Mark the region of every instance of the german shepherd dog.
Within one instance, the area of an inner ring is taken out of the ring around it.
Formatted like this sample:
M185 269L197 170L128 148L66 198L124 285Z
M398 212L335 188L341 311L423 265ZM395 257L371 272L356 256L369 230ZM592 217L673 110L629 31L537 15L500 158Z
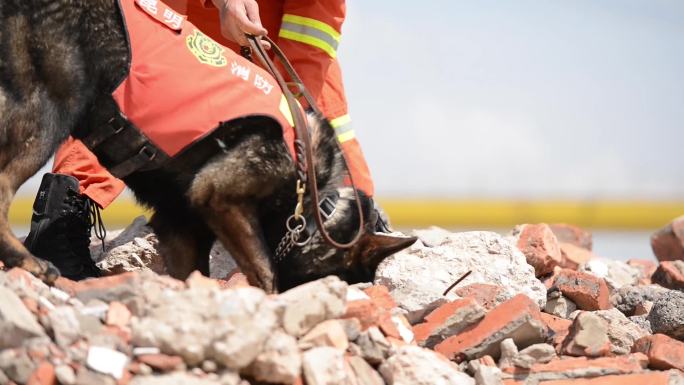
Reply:
M271 126L257 122L250 124L228 122L223 129L223 147L194 171L183 173L163 165L153 170L134 172L123 180L133 190L138 201L156 211L150 222L160 240L161 250L171 275L182 280L196 269L208 275L208 255L212 244L217 238L232 255L250 282L269 292L275 292L333 273L350 282L370 281L379 262L387 256L410 245L416 238L374 233L375 212L368 197L361 199L366 223L361 240L353 248L341 250L328 246L317 231L305 247L296 247L281 261L275 261L274 251L285 233L285 222L296 204L294 164L281 135L274 134ZM8 209L17 188L44 165L60 144L70 135L80 139L90 132L89 122L101 120L101 101L112 102L111 92L126 73L130 54L117 0L0 0L0 260L8 267L22 267L47 282L55 280L59 273L52 265L31 255L12 233L8 223ZM353 195L348 188L340 188L343 175L343 159L333 131L325 122L318 122L311 132L319 188L323 196L339 191L333 214L325 220L325 227L339 242L350 241L359 222ZM99 160L106 167L111 166L106 158ZM312 209L307 209L304 214L311 217ZM305 207L318 207L306 201Z

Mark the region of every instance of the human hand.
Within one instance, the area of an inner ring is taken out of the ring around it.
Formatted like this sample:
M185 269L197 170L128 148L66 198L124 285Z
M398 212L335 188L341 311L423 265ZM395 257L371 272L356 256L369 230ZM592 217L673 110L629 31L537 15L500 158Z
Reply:
M256 0L212 0L214 4L219 10L222 35L227 38L238 43L240 46L249 46L245 33L257 36L266 36L267 30L262 26L259 14L259 9Z

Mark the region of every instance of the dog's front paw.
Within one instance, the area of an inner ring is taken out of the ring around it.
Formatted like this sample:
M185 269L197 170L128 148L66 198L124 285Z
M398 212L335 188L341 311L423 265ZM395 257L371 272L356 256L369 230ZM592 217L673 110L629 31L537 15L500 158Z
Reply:
M48 261L33 257L25 258L20 267L29 272L41 280L48 285L52 285L60 276L60 272L53 264Z

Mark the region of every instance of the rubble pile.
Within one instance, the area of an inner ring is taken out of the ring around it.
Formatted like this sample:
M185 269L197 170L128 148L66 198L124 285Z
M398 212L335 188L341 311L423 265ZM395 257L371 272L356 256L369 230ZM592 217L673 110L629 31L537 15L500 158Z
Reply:
M374 282L350 285L332 276L272 296L248 285L226 253L218 247L212 253L213 278L194 273L184 282L165 276L163 260L157 252L155 235L139 221L108 241L105 253L92 253L107 276L78 282L61 278L51 288L19 268L0 272L0 384L63 385L168 385L327 384L372 385L487 385L642 384L684 385L684 267L684 261L662 251L677 250L673 238L684 244L684 235L672 225L652 237L661 264L648 260L612 261L597 257L591 250L591 234L573 226L537 224L519 225L506 237L490 232L451 233L437 228L414 231L420 241L380 263ZM469 271L468 277L451 289L451 285Z

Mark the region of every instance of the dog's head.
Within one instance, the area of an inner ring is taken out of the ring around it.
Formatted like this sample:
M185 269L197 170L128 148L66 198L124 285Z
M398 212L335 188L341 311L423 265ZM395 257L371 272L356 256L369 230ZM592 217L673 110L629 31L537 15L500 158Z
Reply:
M279 290L285 290L302 283L330 275L336 275L349 283L368 282L372 281L377 267L384 258L413 244L417 238L394 233L390 234L374 232L375 225L378 220L377 213L372 206L372 201L361 193L362 210L365 222L361 239L350 249L337 249L325 241L318 230L314 231L309 242L303 246L295 246L277 267L278 271ZM358 232L359 216L353 192L351 188L339 188L338 192L339 196L334 204L334 209L325 221L324 226L332 238L338 242L349 242Z

